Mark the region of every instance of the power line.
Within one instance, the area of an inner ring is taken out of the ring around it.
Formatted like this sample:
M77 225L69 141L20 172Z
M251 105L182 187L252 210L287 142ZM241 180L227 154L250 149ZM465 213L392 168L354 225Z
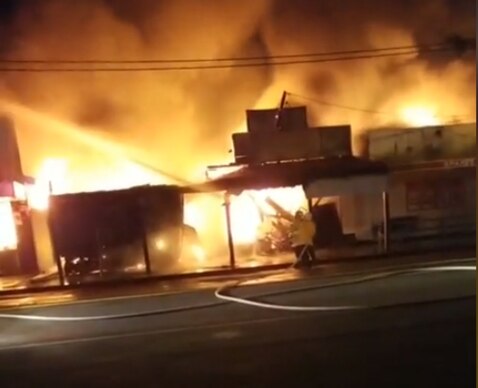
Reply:
M156 59L126 60L122 59L114 60L93 59L89 60L44 59L18 59L0 58L0 63L9 64L137 64L170 63L206 63L223 62L246 61L264 61L282 59L287 59L311 57L317 57L376 53L401 50L428 50L435 49L450 48L450 45L440 44L431 44L429 45L413 45L366 49L349 50L343 51L321 52L289 54L270 56L229 57L221 58L176 59Z
M287 92L288 95L304 100L312 102L321 105L334 107L347 110L356 111L360 112L365 113L380 115L393 116L395 117L396 115L389 112L384 112L373 110L362 108L354 107L338 104L316 99L309 97L293 93Z
M310 97L297 94L296 93L286 92L288 96L296 97L296 98L311 102L320 105L333 107L346 110L354 111L371 114L389 116L389 117L398 118L399 114L395 113L380 111L369 109L362 108L349 106L326 101L320 100ZM472 116L463 114L461 115L441 115L436 117L441 119L452 118L450 119L457 118L468 118Z
M235 63L231 64L220 64L197 66L178 66L156 67L157 66L148 67L56 67L0 67L0 72L8 72L41 73L52 72L56 73L81 72L149 72L172 71L206 70L221 69L248 68L256 67L294 65L301 64L334 62L360 60L411 55L423 54L442 53L452 50L449 48L437 48L424 51L414 50L392 53L384 53L372 55L363 55L343 56L328 58L308 59L274 62Z

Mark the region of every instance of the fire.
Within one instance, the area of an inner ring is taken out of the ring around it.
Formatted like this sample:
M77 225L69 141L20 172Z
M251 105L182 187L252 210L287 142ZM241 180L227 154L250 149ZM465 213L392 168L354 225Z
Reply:
M232 232L235 242L239 244L252 244L256 239L262 222L261 215L273 215L277 212L267 204L266 199L270 198L281 207L292 215L305 205L306 199L302 188L297 186L292 188L267 189L261 190L248 190L233 198L231 202L231 214Z
M79 181L71 182L70 187L70 192L80 191L78 186L82 187L82 191L118 190L138 186L152 184L160 184L165 182L163 178L157 174L131 161L122 159L118 159L109 166L102 169L91 168L81 171L78 175Z
M268 216L276 215L276 211L265 200L270 197L274 202L292 215L306 204L306 199L302 188L298 187L288 188L256 190L247 190L238 195L230 196L231 224L232 234L235 245L249 246L255 243L264 225L261 215ZM198 248L195 254L197 263L207 261L208 265L218 264L224 264L227 259L227 241L224 203L225 199L223 193L205 193L201 194L193 194L185 196L184 223L193 227L197 230L203 253Z
M269 197L275 202L287 211L293 213L303 207L306 203L306 199L305 194L303 190L300 186L295 186L297 187L293 187L274 189L266 189L253 192L256 197L260 200L265 201ZM272 209L269 207L269 215L276 213L271 211Z
M15 249L17 245L18 241L17 237L15 221L10 201L8 200L0 200L0 251L8 249Z
M239 244L247 244L252 243L255 241L258 229L260 225L261 221L259 210L254 200L255 196L251 193L242 193L242 194L231 199L231 230L235 242Z
M127 160L118 160L111 166L95 169L86 167L82 169L77 169L70 168L68 160L59 158L47 158L43 162L35 175L35 183L26 188L29 205L36 210L45 210L48 208L49 198L51 194L61 194L88 191L117 190L147 184L157 184L163 182L162 178L156 174L149 171L145 168Z
M184 223L191 226L197 230L202 230L205 228L207 220L207 213L204 208L201 207L199 202L190 201L185 204L184 211Z
M302 188L298 187L292 188L269 189L259 190L249 190L243 191L240 195L232 196L230 208L231 214L231 230L235 244L245 245L254 243L257 239L262 220L261 214L270 216L276 213L267 203L265 199L270 198L286 211L292 214L305 205L306 200ZM218 228L225 228L225 224L214 217L224 218L224 212L221 205L225 200L217 194L202 194L197 198L193 197L185 202L184 215L184 222L189 225L195 228L204 240L204 235L215 235L217 244ZM224 230L221 234L225 234Z
M128 158L127 155L136 153L113 145L108 142L89 135L84 135L80 129L55 120L48 119L49 129L53 128L56 135L67 133L82 145L87 145L96 151L100 151L98 157L86 149L84 154L79 152L63 154L57 149L54 154L65 158L49 157L43 160L33 175L36 183L27 189L27 198L31 207L40 210L47 210L50 194L59 194L91 191L124 189L130 187L149 184L171 183L168 174L163 174L149 168L143 162L137 163L131 160L143 160L139 158ZM238 195L231 196L231 223L234 242L238 245L247 245L245 251L249 251L249 246L255 243L263 230L270 230L272 217L276 215L277 210L270 206L267 200L271 199L284 210L292 215L306 203L305 195L301 187L255 190L247 190ZM197 230L199 243L189 244L188 255L194 257L194 265L211 265L216 261L222 265L226 257L227 241L223 193L204 193L191 195L191 200L185 199L183 222ZM210 172L209 179L237 170L239 166L231 166L227 170L223 169ZM169 249L167 240L158 240L155 247L160 250ZM30 168L35 171L36 160Z
M206 252L205 251L202 246L196 244L191 247L191 249L195 259L196 259L198 263L203 264L204 264L207 258Z
M431 107L421 106L414 106L410 107L407 107L402 110L401 115L402 119L409 125L413 127L431 126L440 124L440 122L436 115L436 112Z
M27 189L27 194L29 205L36 210L46 210L48 207L50 194L58 194L66 191L66 184L67 162L62 159L49 158L44 161L37 174L35 179L35 183Z

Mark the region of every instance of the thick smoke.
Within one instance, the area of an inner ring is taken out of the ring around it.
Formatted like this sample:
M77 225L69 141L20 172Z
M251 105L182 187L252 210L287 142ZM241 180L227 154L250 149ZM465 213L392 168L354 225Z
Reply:
M452 54L447 56L434 55L428 56L386 58L378 60L304 65L299 68L279 68L274 72L275 82L264 96L262 105L268 105L281 88L318 99L387 114L360 113L323 106L311 105L316 121L323 124L351 123L356 130L379 126L397 121L397 114L405 105L430 105L442 119L455 115L474 115L475 103L475 68L474 55L469 58L460 58ZM304 0L295 1L293 7L285 0L277 0L273 13L264 25L262 34L271 53L290 52L334 51L338 49L371 48L440 42L456 34L474 36L475 17L473 1L459 1L431 0L427 1L387 0L383 1L315 2Z
M375 115L310 104L311 119L316 124L351 123L356 130L388 124L397 120L395 113L408 104L430 104L443 119L456 115L475 115L475 68L474 57L419 56L414 57L291 66L201 71L130 73L0 73L0 95L3 100L21 104L55 118L67 121L141 151L143 160L189 180L198 180L207 164L228 161L229 136L243 124L245 108L276 106L283 90L317 99L387 113ZM16 1L10 15L0 26L0 31L7 39L3 40L0 49L3 58L30 59L111 59L210 58L273 55L307 52L331 51L436 42L455 34L472 37L475 27L474 0L367 0L363 1L255 0L244 2L233 0L183 0L165 1L90 0L76 1L45 0L40 2ZM70 158L74 148L45 132L46 139L39 141L39 135L22 137L29 151L24 157L27 169L34 170L43 157L69 152ZM287 102L291 104L308 103L292 95ZM30 123L29 134L33 133L31 126L41 127L41 122Z
M16 101L55 117L98 130L102 134L144 151L143 160L188 179L197 178L205 163L223 161L229 146L228 135L243 119L244 110L254 104L257 97L269 81L270 69L259 68L238 72L224 70L216 72L205 71L128 73L35 74L11 73L2 75L2 96L11 101ZM87 1L76 2L58 1L29 2L19 9L10 27L10 44L5 55L11 58L68 59L89 59L200 58L242 55L263 55L264 48L257 36L257 28L267 8L267 1L253 1L247 8L238 6L235 1L210 2L168 1L117 2ZM54 138L50 138L41 151L45 154L58 154Z

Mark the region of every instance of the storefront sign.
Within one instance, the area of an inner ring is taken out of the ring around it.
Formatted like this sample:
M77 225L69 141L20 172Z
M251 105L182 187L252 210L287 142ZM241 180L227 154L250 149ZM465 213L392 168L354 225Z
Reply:
M444 167L449 168L456 168L475 167L476 165L476 159L474 158L465 158L467 159L462 159L448 160L444 162Z

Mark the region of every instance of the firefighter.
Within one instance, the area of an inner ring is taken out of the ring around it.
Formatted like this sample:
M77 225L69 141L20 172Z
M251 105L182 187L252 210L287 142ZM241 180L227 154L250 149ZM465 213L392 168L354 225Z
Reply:
M295 214L291 229L291 242L296 258L295 267L306 266L310 266L315 259L315 253L313 243L314 236L316 231L315 224L310 213L305 214L299 210Z

